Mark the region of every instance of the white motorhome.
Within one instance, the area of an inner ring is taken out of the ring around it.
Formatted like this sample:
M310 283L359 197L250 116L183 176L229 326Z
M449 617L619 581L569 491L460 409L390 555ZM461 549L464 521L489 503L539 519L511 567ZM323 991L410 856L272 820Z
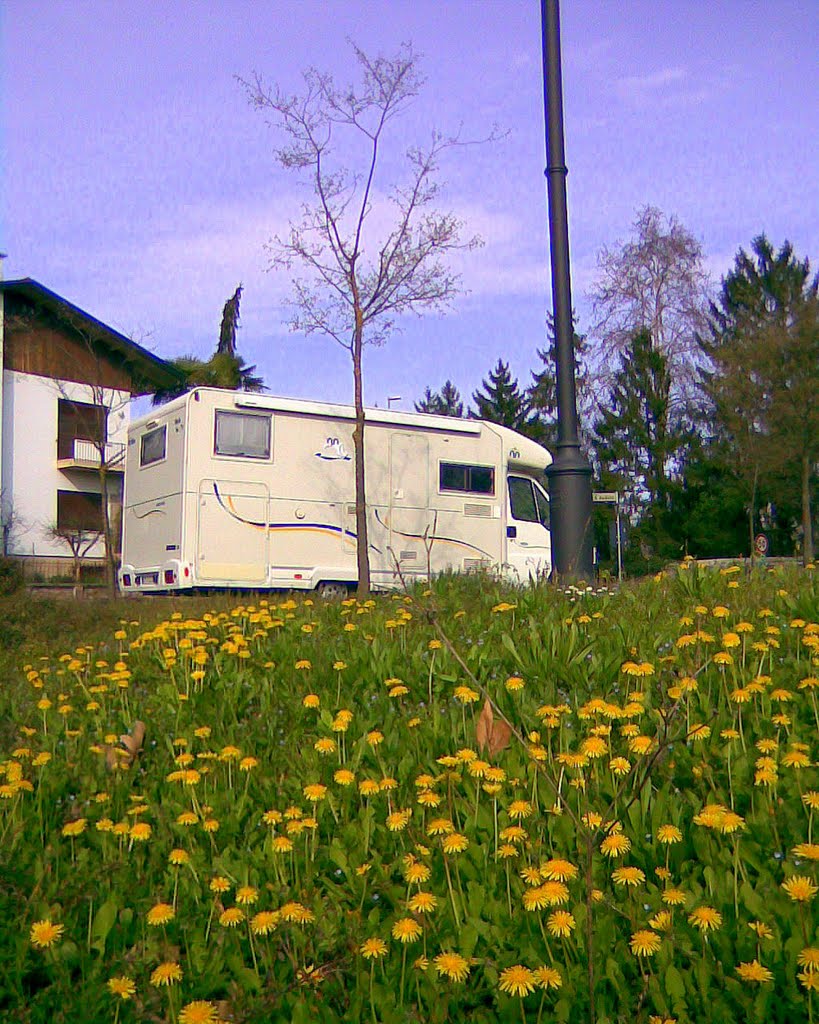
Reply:
M120 582L124 592L225 588L317 589L326 596L343 593L357 581L353 432L355 421L352 407L199 387L133 422L128 431L123 518L124 534ZM385 588L441 572L492 568L519 582L550 572L551 565L548 499L542 475L552 459L545 448L509 429L485 421L376 409L365 410L366 490L372 586Z

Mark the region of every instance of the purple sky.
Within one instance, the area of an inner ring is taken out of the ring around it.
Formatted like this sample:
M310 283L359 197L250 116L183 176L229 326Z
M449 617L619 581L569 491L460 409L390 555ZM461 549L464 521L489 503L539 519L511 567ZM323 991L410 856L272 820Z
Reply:
M232 77L255 71L293 91L311 63L345 81L354 73L347 37L369 52L390 52L407 40L422 54L427 86L395 139L402 147L436 127L479 138L496 124L509 132L503 141L461 151L445 165L444 207L457 211L487 244L459 262L467 292L446 317L410 318L388 345L365 354L365 398L370 405L401 394L403 408L450 376L467 398L501 355L526 384L544 338L544 310L550 308L539 11L537 0L254 0L138 0L4 0L0 6L2 121L0 236L7 278L32 277L165 357L191 352L206 358L215 348L222 306L240 280L244 285L239 352L259 369L274 394L351 402L350 358L333 341L290 335L283 320L288 275L267 272L263 244L297 212L300 190L271 160L272 135ZM561 12L573 293L582 331L589 325L588 291L599 248L626 236L638 207L648 202L677 217L701 240L715 281L730 268L736 250L762 231L819 264L819 149L817 145L819 5L813 0L706 2L564 0Z

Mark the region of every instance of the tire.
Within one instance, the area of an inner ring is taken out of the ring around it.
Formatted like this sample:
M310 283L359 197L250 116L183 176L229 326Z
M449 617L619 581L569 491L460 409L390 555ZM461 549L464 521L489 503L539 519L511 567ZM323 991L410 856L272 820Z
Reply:
M323 600L333 600L342 599L348 597L350 592L350 586L344 582L324 581L318 584L316 591L319 597Z

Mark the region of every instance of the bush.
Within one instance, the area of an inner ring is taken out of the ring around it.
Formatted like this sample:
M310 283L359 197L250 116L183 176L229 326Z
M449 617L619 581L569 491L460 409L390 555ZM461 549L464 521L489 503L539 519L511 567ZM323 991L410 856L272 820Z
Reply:
M0 595L10 595L16 593L23 587L24 581L23 571L21 565L16 561L3 555L0 559Z

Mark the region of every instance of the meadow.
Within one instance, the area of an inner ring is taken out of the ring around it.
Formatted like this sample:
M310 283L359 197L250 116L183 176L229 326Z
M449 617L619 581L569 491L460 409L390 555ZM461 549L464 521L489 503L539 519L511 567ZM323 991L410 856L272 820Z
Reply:
M68 606L0 606L0 1001L0 1020L23 1024L58 1022L476 1021L680 1024L814 1021L819 987L819 576L815 568L705 569L690 562L616 592L540 586L513 591L488 578L440 579L428 589L329 604L281 595Z

